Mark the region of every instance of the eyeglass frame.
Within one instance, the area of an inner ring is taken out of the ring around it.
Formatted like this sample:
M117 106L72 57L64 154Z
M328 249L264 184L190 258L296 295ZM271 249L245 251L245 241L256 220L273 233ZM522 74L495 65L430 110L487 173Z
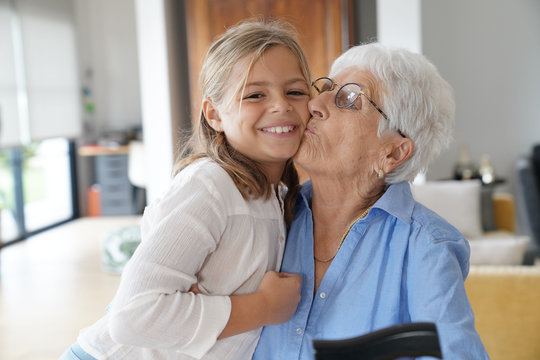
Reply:
M383 117L388 121L390 121L389 117L385 114L383 110L364 92L361 85L353 82L349 82L341 86L336 93L334 100L336 106L341 109L350 108L358 98L363 94L366 98ZM342 91L344 87L349 85L354 85L358 86L360 90L358 96L354 100L350 101L344 106L340 106L338 103L338 94ZM310 85L317 90L316 91L320 94L327 91L332 91L339 85L330 78L328 77L321 77L314 80ZM315 84L319 81L324 79L329 80L332 84L329 90L321 91ZM396 130L398 134L405 138L407 137L398 129Z

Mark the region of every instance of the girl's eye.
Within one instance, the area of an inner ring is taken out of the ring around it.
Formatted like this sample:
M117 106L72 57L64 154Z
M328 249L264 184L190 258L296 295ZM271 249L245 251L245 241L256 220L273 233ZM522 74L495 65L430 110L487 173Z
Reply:
M247 95L244 99L259 99L263 97L263 94L259 93L255 93Z
M296 96L300 96L307 95L307 93L303 91L299 90L291 90L286 94Z

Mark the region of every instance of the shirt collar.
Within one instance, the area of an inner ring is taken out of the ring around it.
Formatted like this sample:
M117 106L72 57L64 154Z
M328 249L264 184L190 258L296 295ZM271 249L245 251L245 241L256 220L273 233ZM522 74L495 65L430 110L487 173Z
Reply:
M300 192L299 191L302 201L300 202L301 206L302 206L306 208L311 209L312 195L312 187L311 180L309 179L302 183L301 187Z
M411 192L409 183L405 182L390 185L382 196L373 206L373 208L378 208L396 217L406 224L410 224L415 201L414 200ZM302 199L301 206L311 209L312 189L312 185L310 180L303 183L300 192Z
M387 212L391 215L396 217L406 224L410 223L415 202L411 192L409 182L401 182L399 183L390 185L382 196L373 206Z

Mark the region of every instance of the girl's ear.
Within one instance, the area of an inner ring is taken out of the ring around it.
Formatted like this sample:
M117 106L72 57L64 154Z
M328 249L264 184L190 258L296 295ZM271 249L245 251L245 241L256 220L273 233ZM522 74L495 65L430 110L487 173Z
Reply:
M205 117L208 123L214 130L218 132L222 132L223 130L222 122L217 108L210 99L204 99L202 105L202 110Z

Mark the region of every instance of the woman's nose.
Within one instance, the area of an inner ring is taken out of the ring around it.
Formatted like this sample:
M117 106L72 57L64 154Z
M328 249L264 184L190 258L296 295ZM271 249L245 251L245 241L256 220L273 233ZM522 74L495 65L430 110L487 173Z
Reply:
M310 100L308 104L308 108L312 116L321 119L325 119L328 117L328 113L327 106L325 106L325 98L324 93L318 95Z

